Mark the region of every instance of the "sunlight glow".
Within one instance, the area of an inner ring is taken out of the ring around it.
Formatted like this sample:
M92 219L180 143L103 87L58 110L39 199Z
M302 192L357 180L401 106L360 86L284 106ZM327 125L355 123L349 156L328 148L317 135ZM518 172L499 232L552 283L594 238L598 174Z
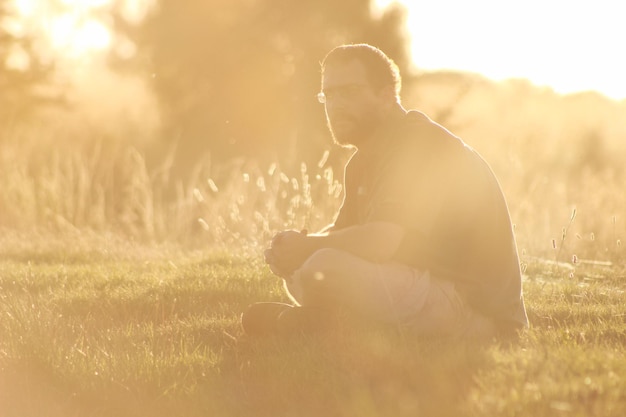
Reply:
M50 36L53 47L58 48L68 49L71 55L80 55L92 50L100 50L108 48L111 43L111 34L108 28L100 22L92 19L83 22L73 14L66 14L55 19L50 26Z
M99 56L101 52L113 50L118 56L128 59L136 53L136 47L131 41L113 32L107 17L113 8L130 24L139 24L157 4L157 0L11 0L17 16L13 19L8 19L2 24L14 35L20 36L28 32L43 42L54 55L55 59L86 60ZM15 67L23 67L22 59L17 55L11 58Z
M426 1L400 0L408 9L407 25L412 41L411 49L416 68L425 71L446 69L479 73L491 79L526 78L535 84L550 87L561 94L593 90L615 99L626 99L626 61L622 57L621 44L626 37L621 2L610 0L598 0L594 2L573 2L566 0L528 0L524 2L504 2L500 0L450 0ZM390 4L392 0L376 0L375 4L381 7Z
M97 52L107 50L112 46L113 36L111 30L97 15L97 11L112 5L113 0L61 0L57 2L33 0L13 0L14 7L21 19L20 25L31 27L50 47L56 54L68 59L84 59Z
M18 12L21 16L30 16L34 13L36 6L36 0L14 0L14 4Z
M111 3L111 0L61 0L61 3L67 6L77 8L94 8L109 4Z

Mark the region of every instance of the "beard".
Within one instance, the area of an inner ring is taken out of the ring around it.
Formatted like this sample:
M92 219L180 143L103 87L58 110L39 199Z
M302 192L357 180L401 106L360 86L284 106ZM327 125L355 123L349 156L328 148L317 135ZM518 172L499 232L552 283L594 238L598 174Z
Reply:
M334 141L338 145L344 147L357 147L367 141L373 133L378 123L376 118L371 115L358 117L349 115L340 115L332 117L327 115L327 125Z

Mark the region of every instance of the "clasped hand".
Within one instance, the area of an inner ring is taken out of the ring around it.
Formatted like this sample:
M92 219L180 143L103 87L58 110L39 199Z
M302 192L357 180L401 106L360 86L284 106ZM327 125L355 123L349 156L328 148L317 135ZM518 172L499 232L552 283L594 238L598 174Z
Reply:
M264 257L266 262L274 274L283 278L289 278L295 270L299 268L309 255L307 231L303 231L289 230L278 232L272 239L269 248L264 251Z

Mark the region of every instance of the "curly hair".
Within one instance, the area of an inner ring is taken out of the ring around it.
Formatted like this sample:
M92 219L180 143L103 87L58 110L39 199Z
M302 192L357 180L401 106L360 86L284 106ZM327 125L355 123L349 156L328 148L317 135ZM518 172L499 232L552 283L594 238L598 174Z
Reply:
M331 65L342 64L350 61L355 60L363 64L369 80L374 87L381 88L392 86L394 89L396 97L399 97L401 86L401 78L398 65L383 52L379 49L368 44L347 44L338 46L333 49L326 55L321 64L322 74L323 75L325 68Z

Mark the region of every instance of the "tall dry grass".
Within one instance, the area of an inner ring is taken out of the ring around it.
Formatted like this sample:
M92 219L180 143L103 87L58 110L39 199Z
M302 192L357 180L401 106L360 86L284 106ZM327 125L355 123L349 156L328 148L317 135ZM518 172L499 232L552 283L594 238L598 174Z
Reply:
M314 167L302 163L297 175L288 175L277 162L265 166L257 162L238 159L216 164L208 155L191 169L186 181L175 177L172 154L153 167L149 167L145 154L132 144L108 144L101 140L74 146L62 143L54 146L38 147L34 141L5 140L0 147L0 227L4 234L35 233L59 237L83 234L118 236L142 243L175 243L185 245L253 250L263 244L276 230L286 228L320 228L331 221L341 202L342 181L325 162L327 155Z
M190 173L184 180L178 177L173 154L164 154L158 163L148 163L143 147L125 138L102 138L82 141L49 133L43 125L37 130L2 129L4 136L0 138L0 226L5 236L11 233L37 233L57 236L108 235L143 243L170 243L196 247L242 248L257 254L276 230L287 228L317 229L330 222L341 202L342 184L341 164L348 156L342 151L334 149L337 158L320 155L320 163L288 171L278 162L265 164L243 159L216 161L208 155L186 171ZM561 97L520 82L498 85L444 78L443 82L429 81L428 87L414 85L406 106L419 108L460 136L481 153L493 167L507 196L522 258L538 257L569 263L572 259L620 262L625 257L622 243L626 238L626 195L623 191L626 175L622 162L626 151L625 103L614 103L594 95Z

